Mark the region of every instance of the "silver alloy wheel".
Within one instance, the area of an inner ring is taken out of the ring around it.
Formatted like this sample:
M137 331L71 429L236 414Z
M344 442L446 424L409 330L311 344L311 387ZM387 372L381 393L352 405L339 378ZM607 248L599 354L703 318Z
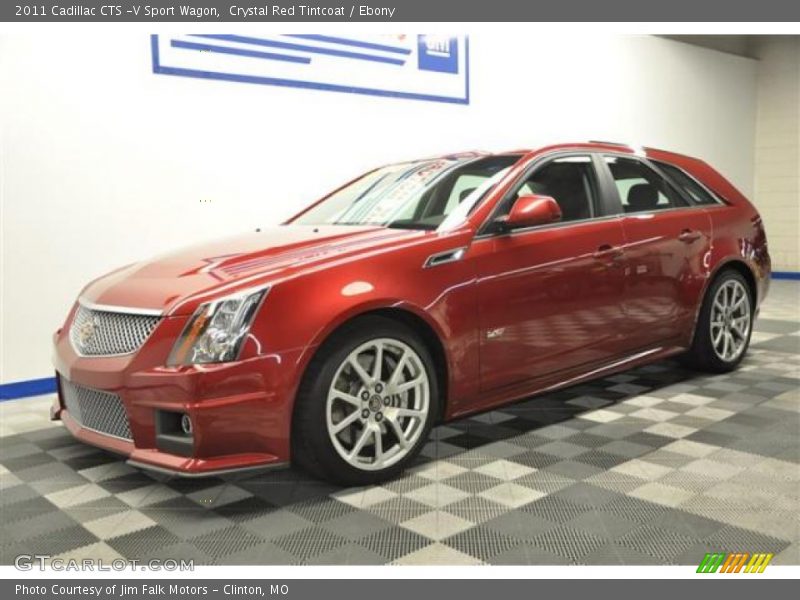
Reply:
M329 390L326 409L326 423L329 436L337 452L348 464L361 470L374 471L386 468L398 462L414 447L425 427L430 405L430 384L426 370L421 358L410 346L399 340L388 338L379 338L365 343L353 350L338 368Z
M739 358L746 346L749 335L751 323L751 310L749 294L742 283L734 278L726 282L718 289L713 301L711 310L710 329L712 345L717 356L724 361L731 362Z

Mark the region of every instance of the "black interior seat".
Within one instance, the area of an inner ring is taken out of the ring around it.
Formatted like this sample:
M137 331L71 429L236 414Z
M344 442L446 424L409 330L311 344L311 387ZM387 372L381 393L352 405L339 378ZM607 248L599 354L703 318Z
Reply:
M642 212L656 209L659 201L659 193L654 185L647 183L640 183L632 186L629 190L627 196L627 205L625 208L626 212Z
M584 183L584 176L581 165L566 163L549 166L550 168L544 170L545 180L536 183L537 192L554 198L561 208L563 221L581 220L591 217L590 208L590 203Z

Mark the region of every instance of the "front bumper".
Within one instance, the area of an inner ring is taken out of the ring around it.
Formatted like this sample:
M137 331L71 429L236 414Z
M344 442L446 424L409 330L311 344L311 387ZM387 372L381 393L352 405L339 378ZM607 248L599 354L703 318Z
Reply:
M296 377L295 371L302 355L301 350L255 356L231 363L174 367L164 367L171 343L179 335L184 319L167 318L139 351L132 355L104 357L84 357L76 354L66 334L56 333L54 362L58 384L58 397L51 410L51 418L62 420L69 431L80 441L126 456L132 465L167 473L188 476L211 476L242 470L274 468L288 464L290 457L289 435ZM66 380L76 386L115 395L121 403L129 426L131 439L123 439L88 427L67 408L64 391ZM190 444L176 452L173 445L165 444L160 418L164 414L188 414L193 424Z

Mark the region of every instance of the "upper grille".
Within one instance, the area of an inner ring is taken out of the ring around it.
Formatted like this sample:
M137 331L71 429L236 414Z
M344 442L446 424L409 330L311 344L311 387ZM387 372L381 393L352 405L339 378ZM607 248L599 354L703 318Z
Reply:
M95 310L79 305L72 323L70 331L70 339L74 349L82 356L106 356L132 353L138 350L156 326L160 320L159 316Z
M60 381L64 403L70 416L82 426L100 433L128 440L133 440L126 411L122 402L118 395L77 385L61 377Z

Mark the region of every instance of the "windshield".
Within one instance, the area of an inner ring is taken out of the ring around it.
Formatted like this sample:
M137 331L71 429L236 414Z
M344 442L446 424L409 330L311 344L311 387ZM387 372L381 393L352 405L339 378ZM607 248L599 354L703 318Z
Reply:
M496 175L518 161L521 155L514 154L478 158L461 156L396 164L380 168L365 175L337 191L291 222L304 225L370 225L414 229L435 229L444 222L448 215L466 213L484 196L498 179Z

